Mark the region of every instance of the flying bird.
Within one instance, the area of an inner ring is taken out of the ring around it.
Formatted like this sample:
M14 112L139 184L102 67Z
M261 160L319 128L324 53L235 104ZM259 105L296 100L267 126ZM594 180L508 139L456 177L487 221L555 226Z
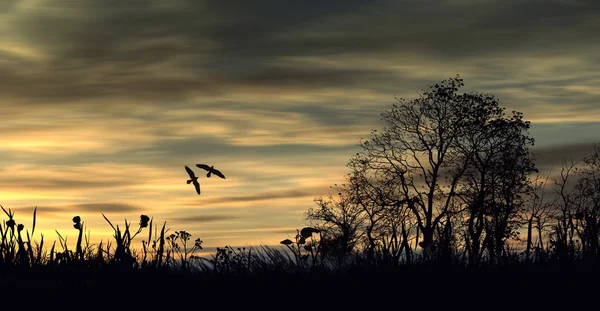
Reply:
M197 180L198 180L198 177L196 177L194 172L187 166L185 166L185 168L191 179L187 180L187 184L193 183L197 192L199 196L200 194L200 186Z
M225 179L225 177L219 170L215 169L214 170L214 166L209 166L205 164L196 164L197 167L205 170L208 171L206 177L209 178L211 177L211 174L214 174L224 179Z

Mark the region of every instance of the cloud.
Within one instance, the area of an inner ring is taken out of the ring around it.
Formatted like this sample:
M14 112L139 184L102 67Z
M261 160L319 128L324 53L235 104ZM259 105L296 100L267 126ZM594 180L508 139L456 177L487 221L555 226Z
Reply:
M27 215L27 217L33 216L33 210L37 207L36 216L37 218L41 215L45 217L51 217L55 214L59 213L64 212L64 208L54 206L18 206L13 208L5 207L6 211L10 210L15 212L15 215L21 216L22 215Z
M600 122L562 122L546 123L532 122L532 126L529 132L533 138L543 136L543 140L538 140L536 139L534 148L538 148L561 145L567 145L573 143L579 143L592 144L600 141L600 140L597 134L600 130ZM570 148L564 148L563 151L568 152Z
M84 203L80 204L75 204L67 207L75 213L81 212L92 213L120 213L139 212L143 210L143 208L131 204L123 203Z
M577 143L553 145L539 148L532 148L532 151L538 155L535 162L537 167L547 170L559 171L565 162L566 163L572 160L576 162L580 162L585 157L590 155L593 150L593 146L600 142L586 142L584 143Z
M221 204L225 205L233 203L247 203L261 201L267 201L271 200L279 202L285 202L286 199L290 199L306 197L315 197L324 192L324 188L318 187L305 187L298 189L289 189L266 191L251 195L242 195L227 197L229 196L221 196L217 198L201 200L203 205L216 205ZM179 205L198 205L198 202L184 202Z
M224 153L242 149L236 147L299 144L343 145L375 127L381 109L393 102L394 93L415 96L420 88L459 73L464 75L467 88L496 94L509 108L516 107L535 122L555 122L567 118L573 121L597 121L595 117L597 95L593 86L598 84L596 53L600 48L592 38L600 27L591 14L598 5L590 1L521 2L523 1L420 1L335 2L313 6L316 2L291 3L271 2L253 5L239 1L217 4L206 1L174 1L169 4L134 2L126 4L98 1L74 2L47 1L11 6L11 14L1 18L6 27L5 53L11 61L0 62L0 95L22 104L19 120L35 121L40 109L23 112L23 107L46 107L55 117L56 124L37 124L36 128L16 124L8 125L3 149L31 155L46 154L56 159L65 156L76 162L99 161L108 155L147 161L156 156L177 156L169 150L157 150L169 145L179 152L187 143L200 148L214 141L220 142L207 152ZM70 111L76 111L86 123L68 117Z
M226 220L233 220L239 218L239 217L233 215L225 214L209 214L205 215L192 215L184 217L178 217L172 218L169 220L178 223L199 223L214 222L218 222Z
M23 191L28 189L40 191L57 191L80 190L107 188L115 188L121 186L125 186L133 184L129 182L107 181L81 180L67 180L48 178L40 178L36 179L32 178L24 178L14 177L9 180L0 180L0 187L4 190L8 190Z
M103 163L87 163L83 165L64 161L58 165L50 161L46 162L38 157L34 164L22 163L7 165L0 179L0 190L27 193L63 194L68 193L74 198L85 192L89 198L103 193L134 187L142 186L147 183L152 183L154 178L162 173L162 170L133 165L115 164L109 162Z
M208 2L180 1L166 9L161 5L150 5L144 2L133 2L125 6L116 2L91 1L83 3L65 3L54 1L48 1L35 6L13 10L13 16L8 23L7 32L31 50L41 50L51 58L34 70L26 73L15 73L6 79L4 90L15 95L29 91L29 97L52 99L135 95L135 97L172 99L188 93L201 91L205 94L216 94L223 91L222 84L238 85L247 81L279 82L288 80L312 82L319 75L322 81L333 78L330 74L307 73L303 74L287 73L277 70L270 73L260 66L271 67L270 60L277 50L265 46L275 33L289 26L305 20L307 16L289 15L290 7L275 2L270 6L249 6L241 1L223 6ZM249 75L240 75L239 67L248 69ZM276 41L268 44L272 47L282 44ZM312 14L308 7L304 7L303 13ZM30 24L30 19L35 19L36 23ZM338 8L351 7L347 4ZM282 11L272 7L277 5Z
M590 1L569 2L561 1L476 1L451 3L438 1L376 1L372 2L348 1L324 4L311 1L293 4L274 1L252 5L239 1L217 4L206 1L174 1L170 5L152 4L141 1L124 4L111 1L64 2L46 1L28 6L15 6L4 21L11 44L6 53L17 59L3 65L2 91L5 96L61 101L67 99L108 97L162 100L186 99L194 93L209 96L222 96L239 90L264 88L266 92L285 89L289 92L308 91L317 88L348 88L375 89L394 80L400 81L414 79L415 73L398 72L392 68L405 57L419 55L421 64L437 58L440 62L457 61L480 57L503 57L502 62L528 55L535 56L568 51L582 56L591 55L598 46L593 40L600 27L594 20L597 4ZM389 56L386 68L363 68L360 63L329 64L325 63L312 67L299 67L291 60L298 57L335 60L347 55L358 55L367 60ZM19 70L28 62L38 64L27 71Z

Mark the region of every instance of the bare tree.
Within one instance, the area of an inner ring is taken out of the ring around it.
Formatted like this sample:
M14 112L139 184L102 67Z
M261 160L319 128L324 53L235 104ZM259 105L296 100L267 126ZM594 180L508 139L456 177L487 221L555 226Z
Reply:
M416 230L416 224L411 216L411 211L407 208L407 204L388 207L388 208L384 215L381 237L382 237L381 242L382 242L381 249L385 262L397 263L404 259L405 262L410 264L413 260L413 250L409 243L416 235L412 233Z
M330 187L337 192L334 196L330 194L328 198L318 197L313 201L317 204L317 208L311 208L305 213L306 219L310 222L316 222L318 227L322 233L321 245L323 254L336 258L338 265L341 265L343 260L354 251L363 233L364 217L363 211L354 201L351 197L347 185L336 185Z
M577 206L573 212L573 216L570 221L575 222L574 227L580 240L583 259L593 261L600 258L600 235L600 144L595 144L591 153L583 158L582 165L577 171L580 178L578 180L575 187L578 199Z
M522 114L516 111L507 117L496 99L492 95L472 93L458 94L459 87L465 86L459 76L444 81L425 90L420 98L410 100L400 99L381 114L385 125L382 132L373 131L369 139L361 142L362 151L353 157L351 163L368 164L367 168L357 165L351 166L356 172L359 167L362 175L365 169L378 176L385 176L387 182L383 183L395 190L378 201L388 206L405 204L412 213L422 237L420 244L427 256L432 254L436 247L436 232L454 232L446 220L452 219L448 214L456 196L462 191L464 205L471 211L470 246L481 245L480 238L486 225L494 233L494 251L500 250L504 244L503 234L513 229L510 225L517 205L518 193L513 198L511 190L519 190L524 181L523 177L534 169L527 147L534 142L527 134L530 122L522 120ZM494 219L490 218L490 209L483 205L500 207ZM362 179L359 187L366 187L372 180ZM462 182L472 183L463 187ZM484 225L484 217L488 217Z
M561 259L568 259L575 257L575 231L573 219L575 210L577 209L576 201L583 198L577 195L574 189L573 182L573 178L576 178L576 168L577 162L571 159L564 161L560 173L559 180L554 180L554 191L556 196L555 205L555 213L556 223L550 235L550 241L555 256Z
M403 242L397 229L405 222L405 213L408 206L408 200L404 199L402 190L394 175L390 175L386 167L381 167L378 162L367 158L353 157L348 164L351 169L349 176L350 185L356 204L362 207L366 219L365 234L367 241L367 255L371 260L380 255L390 256L390 250L394 253L392 257L398 258L399 249L391 250ZM385 258L376 258L380 261Z
M467 97L457 94L458 88L464 85L458 76L435 85L424 91L421 97L413 100L400 99L388 109L383 111L382 116L385 126L382 132L373 131L369 140L365 140L360 143L362 151L353 158L354 163L369 163L371 170L388 178L388 185L396 185L392 197L386 197L387 205L391 206L407 204L422 234L422 240L419 244L427 255L431 254L434 242L435 229L443 219L450 205L452 194L458 182L466 161L460 157L455 147L455 141L460 134L463 121L469 118L467 112L471 103ZM448 172L453 174L448 181L444 179Z
M507 116L493 95L457 92L464 85L462 79L457 76L429 87L418 99L409 100L396 98L396 102L382 112L383 131L372 130L369 138L360 142L361 151L355 154L349 161L348 183L341 192L347 193L347 201L361 211L364 234L366 252L372 257L379 252L397 261L404 250L407 257L412 253L410 241L421 247L426 259L442 256L449 259L463 242L457 240L461 229L466 232L464 244L469 252L469 257L476 264L485 249L493 256L502 253L507 239L516 236L518 212L523 207L529 173L536 171L528 148L534 141L528 135L529 124L518 111ZM313 215L325 220L324 213Z
M549 183L550 172L544 176L540 174L534 177L531 183L531 189L528 195L528 202L523 212L523 216L527 229L527 234L526 247L524 252L527 260L530 260L530 255L532 250L536 250L537 258L539 260L539 255L543 253L545 254L544 242L544 238L548 233L546 228L553 217L553 207L555 204L555 200L548 200L546 197L546 187ZM536 241L533 240L533 232L535 228L536 234Z

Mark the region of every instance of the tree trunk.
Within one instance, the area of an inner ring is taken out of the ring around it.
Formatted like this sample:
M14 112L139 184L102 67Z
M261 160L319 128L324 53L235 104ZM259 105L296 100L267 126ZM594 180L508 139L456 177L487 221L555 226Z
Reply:
M529 258L531 250L532 244L532 233L533 219L533 215L529 218L528 222L527 233L527 242L525 254L526 254L526 259L528 260L531 258Z

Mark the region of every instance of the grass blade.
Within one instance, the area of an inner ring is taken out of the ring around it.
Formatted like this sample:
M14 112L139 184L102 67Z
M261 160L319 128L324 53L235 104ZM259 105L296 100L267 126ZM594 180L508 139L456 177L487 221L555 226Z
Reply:
M34 236L34 234L36 223L36 219L37 205L34 209L33 216L33 222L31 235Z
M113 225L103 213L102 215L104 218L110 225L113 229L114 230L116 231L115 227Z

